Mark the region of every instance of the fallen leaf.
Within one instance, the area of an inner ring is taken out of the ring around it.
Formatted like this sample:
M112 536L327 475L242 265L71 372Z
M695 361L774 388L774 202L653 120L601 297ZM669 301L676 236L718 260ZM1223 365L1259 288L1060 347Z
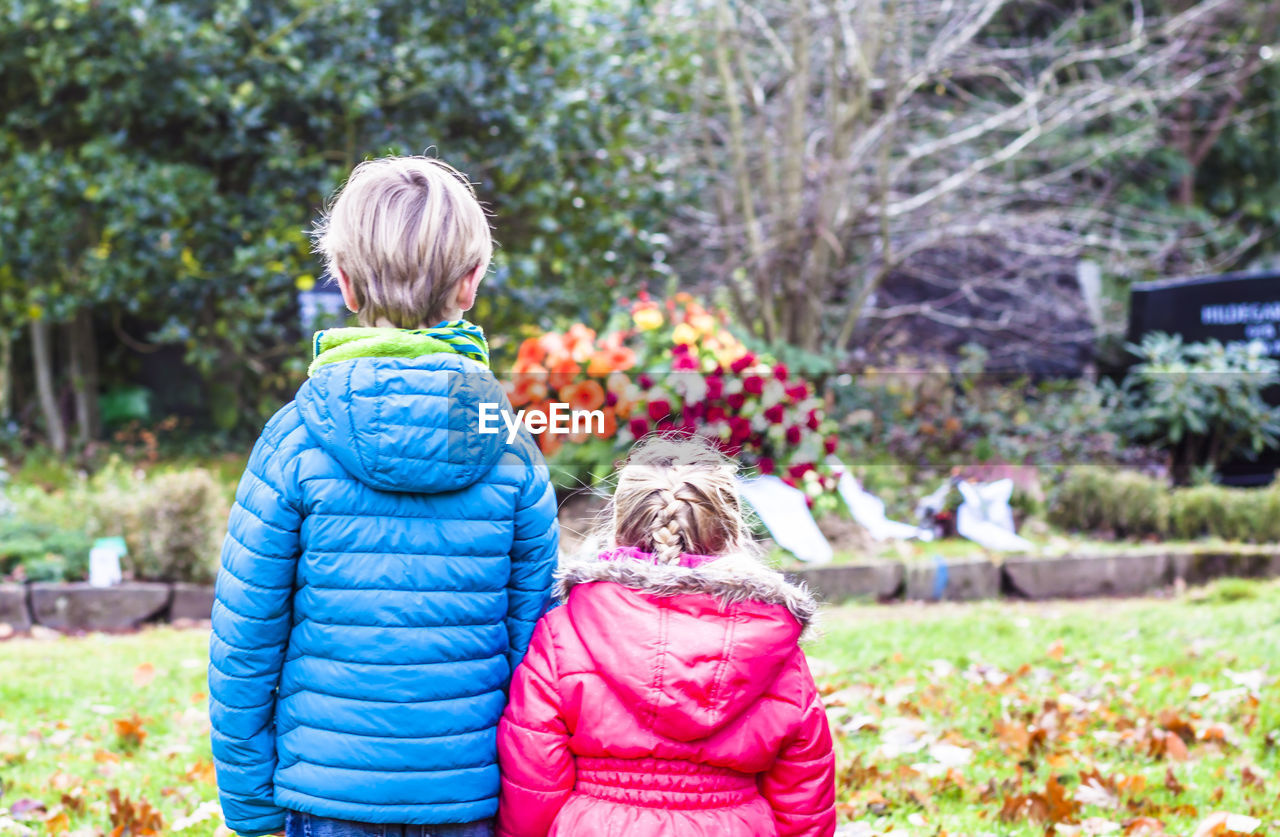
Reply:
M142 689L150 685L154 680L156 676L156 671L153 665L149 662L144 662L135 668L133 676L133 681L135 688Z
M1211 814L1198 825L1191 837L1231 837L1231 835L1251 835L1261 824L1261 820L1248 816L1219 811Z
M132 750L140 746L148 735L143 728L143 721L136 712L130 718L122 719L117 719L114 723L116 731L118 744L121 749Z
M1165 834L1163 822L1150 816L1142 816L1129 821L1124 824L1124 836L1129 837L1160 837Z

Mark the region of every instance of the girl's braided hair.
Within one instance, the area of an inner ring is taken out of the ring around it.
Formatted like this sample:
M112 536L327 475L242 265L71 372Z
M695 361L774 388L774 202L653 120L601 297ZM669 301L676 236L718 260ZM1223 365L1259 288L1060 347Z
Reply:
M735 482L736 465L701 436L654 436L637 443L619 472L612 508L614 542L620 546L631 546L654 555L659 564L677 564L682 554L724 555L745 550L750 540Z

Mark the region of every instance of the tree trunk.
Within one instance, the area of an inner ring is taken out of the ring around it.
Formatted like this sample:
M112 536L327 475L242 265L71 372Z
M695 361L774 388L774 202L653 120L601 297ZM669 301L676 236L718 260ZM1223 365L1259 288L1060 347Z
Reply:
M44 419L48 443L58 456L66 455L67 450L67 438L65 426L59 410L54 385L54 348L51 341L51 325L41 318L31 322L31 328L33 363L38 398Z
M70 362L70 370L74 396L77 427L77 442L82 448L97 439L99 434L98 383L97 356L92 314L88 308L80 308L69 327L68 342Z
M0 332L0 425L7 424L12 416L12 340L8 332Z

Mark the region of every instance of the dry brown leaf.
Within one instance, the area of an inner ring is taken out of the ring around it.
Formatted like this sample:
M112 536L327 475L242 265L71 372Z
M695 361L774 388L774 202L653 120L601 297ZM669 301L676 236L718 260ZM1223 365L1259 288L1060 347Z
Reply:
M144 720L135 712L130 718L118 719L114 722L118 745L123 749L134 749L140 746L148 734L143 728Z

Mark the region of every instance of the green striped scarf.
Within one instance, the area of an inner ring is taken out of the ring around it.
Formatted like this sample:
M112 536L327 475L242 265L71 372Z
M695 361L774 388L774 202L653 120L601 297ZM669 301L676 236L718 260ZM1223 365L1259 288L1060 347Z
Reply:
M452 353L461 355L488 366L489 352L482 328L465 320L443 321L433 327L422 329L402 329L371 327L329 329L315 333L313 345L314 358L308 370L310 376L321 365L363 357L400 357L409 358L438 353Z

